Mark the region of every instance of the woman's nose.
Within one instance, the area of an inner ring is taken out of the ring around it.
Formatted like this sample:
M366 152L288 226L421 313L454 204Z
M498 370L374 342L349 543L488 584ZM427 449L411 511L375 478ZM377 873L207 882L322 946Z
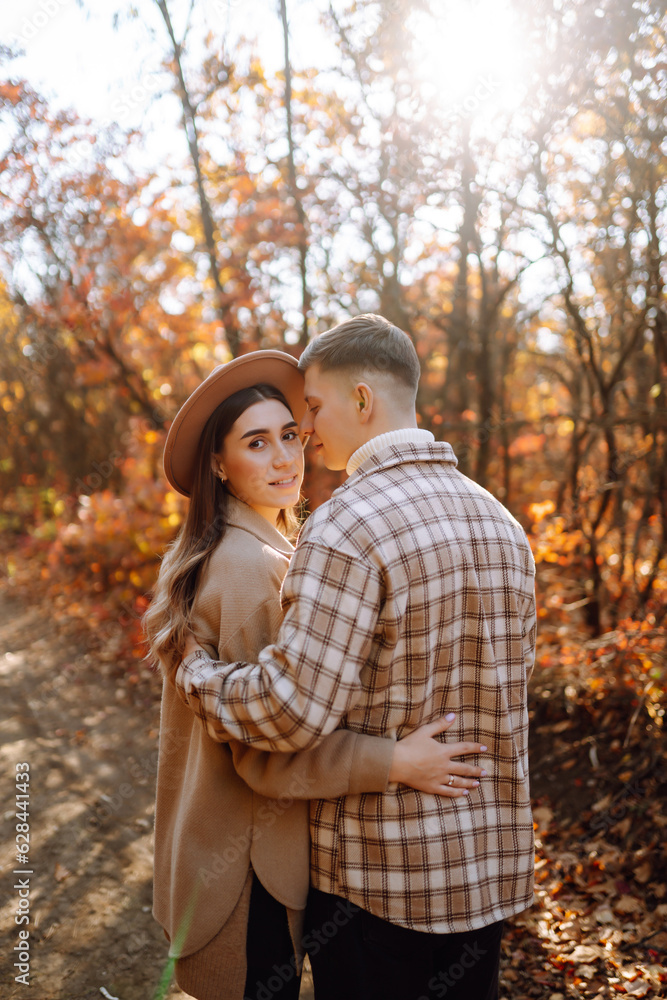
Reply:
M282 466L292 462L292 454L290 449L286 442L281 442L274 453L273 464L276 466Z

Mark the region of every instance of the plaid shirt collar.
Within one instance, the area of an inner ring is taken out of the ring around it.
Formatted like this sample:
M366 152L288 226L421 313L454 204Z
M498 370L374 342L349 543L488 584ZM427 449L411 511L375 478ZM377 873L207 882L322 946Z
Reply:
M358 484L360 480L374 473L405 464L422 463L432 463L447 464L456 469L458 461L451 446L448 442L434 442L425 444L409 443L394 444L385 447L373 454L362 463L343 484L336 489L332 495L337 496L347 489Z
M392 445L398 445L408 443L419 444L432 443L435 439L433 433L428 430L416 427L406 427L392 430L375 436L367 441L356 450L349 459L346 466L346 471L349 476L365 462L367 458Z

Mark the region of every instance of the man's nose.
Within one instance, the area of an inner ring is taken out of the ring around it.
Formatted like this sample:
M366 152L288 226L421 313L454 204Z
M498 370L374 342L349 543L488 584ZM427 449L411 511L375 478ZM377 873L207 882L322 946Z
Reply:
M299 427L299 437L303 440L304 436L310 436L313 432L313 421L309 410L307 410L301 420Z

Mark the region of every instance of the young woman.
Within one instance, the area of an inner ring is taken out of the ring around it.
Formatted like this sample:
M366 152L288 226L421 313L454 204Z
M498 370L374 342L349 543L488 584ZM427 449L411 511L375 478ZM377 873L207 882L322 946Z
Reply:
M244 356L214 370L185 403L172 424L165 449L165 473L173 488L191 498L186 522L163 561L145 627L152 655L164 673L155 826L154 915L166 931L178 986L200 1000L254 1000L271 995L281 1000L298 998L301 961L301 920L307 897L309 870L308 800L385 790L389 781L400 781L425 791L460 796L476 785L480 769L451 758L480 751L478 744L440 744L431 737L450 727L452 718L424 727L400 742L341 730L329 735L315 749L302 753L272 754L226 740L180 700L172 680L190 631L213 656L226 661L255 660L257 653L275 638L281 621L279 590L293 550L287 536L297 526L291 508L298 502L303 472L303 455L297 424L304 411L302 379L293 358L279 351L262 351ZM457 775L457 786L442 791L443 775Z

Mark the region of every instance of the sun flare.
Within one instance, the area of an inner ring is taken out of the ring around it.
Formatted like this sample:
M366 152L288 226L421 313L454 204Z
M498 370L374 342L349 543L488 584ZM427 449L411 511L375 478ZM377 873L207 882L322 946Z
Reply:
M525 90L526 70L526 47L512 5L506 0L445 0L432 6L432 16L415 17L414 28L421 79L425 95L435 99L451 113L469 117L511 110L518 104Z

